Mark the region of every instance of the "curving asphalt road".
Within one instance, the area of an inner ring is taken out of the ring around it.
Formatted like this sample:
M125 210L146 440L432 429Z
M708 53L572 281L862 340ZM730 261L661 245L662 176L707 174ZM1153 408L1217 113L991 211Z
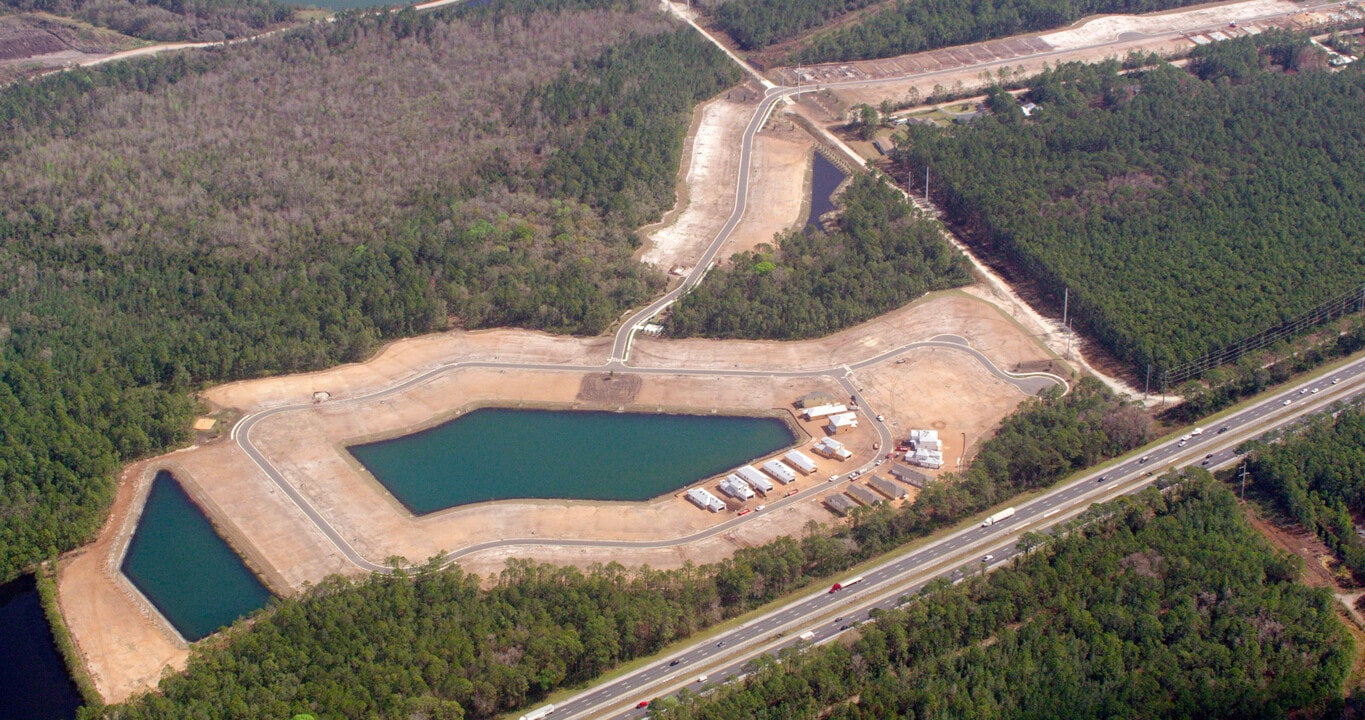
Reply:
M998 368L984 355L970 346L966 339L953 335L940 335L930 340L906 344L849 365L807 371L666 368L634 368L617 361L599 365L580 365L483 361L467 361L452 363L428 370L395 385L369 394L330 402L348 404L371 402L402 393L444 374L470 368L487 368L580 373L619 367L636 374L729 377L830 377L839 382L877 430L882 448L894 447L893 437L851 379L854 370L868 367L902 354L925 348L942 348L964 353L974 358L994 376L1012 384L1029 396L1054 385L1068 387L1062 378L1043 373L1013 374ZM313 402L270 408L246 416L233 428L231 436L243 451L348 561L365 571L387 573L397 569L365 558L251 441L251 432L260 422L277 415L314 408ZM656 541L550 540L543 538L503 538L457 549L447 554L447 564L478 551L512 546L665 548L689 543L725 532L758 515L738 517L694 534ZM769 502L764 514L803 500L805 496L799 494ZM870 461L838 481L836 486L876 466Z

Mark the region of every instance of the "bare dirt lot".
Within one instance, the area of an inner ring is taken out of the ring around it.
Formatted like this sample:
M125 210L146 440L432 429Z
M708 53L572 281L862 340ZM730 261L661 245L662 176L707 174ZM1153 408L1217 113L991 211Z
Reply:
M665 216L659 225L643 229L640 235L646 240L638 258L667 272L678 266L691 268L717 234L734 210L740 157L735 151L758 104L759 95L740 89L710 101L698 108L688 140L687 158L680 187L679 207Z
M1208 39L1202 34L1217 31L1227 38L1256 33L1270 27L1311 26L1313 17L1299 17L1299 6L1286 0L1252 0L1245 2L1204 6L1142 16L1117 15L1088 18L1065 30L1002 39L969 45L875 60L824 64L801 68L801 82L815 88L830 87L837 98L836 108L844 110L862 102L877 105L886 98L899 103L912 98L912 87L919 98L927 98L938 89L958 93L986 86L983 71L998 79L1001 68L1012 76L1037 74L1046 65L1077 61L1090 62L1112 57L1121 59L1132 51L1170 54L1185 51ZM767 75L779 84L796 85L796 68L776 68ZM835 83L868 83L873 83L840 87Z
M776 114L767 127L756 136L754 144L748 210L719 255L725 260L736 253L752 250L761 243L772 243L776 234L796 226L808 211L811 167L815 141L786 115Z

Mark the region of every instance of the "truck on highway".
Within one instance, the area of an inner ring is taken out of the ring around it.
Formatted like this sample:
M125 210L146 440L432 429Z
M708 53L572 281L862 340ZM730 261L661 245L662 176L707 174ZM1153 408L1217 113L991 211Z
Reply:
M1015 515L1016 511L1015 507L1008 507L987 517L982 523L982 527L988 527L1011 517Z
M520 720L542 720L554 712L555 707L552 703L538 709L520 716Z
M857 576L844 581L834 583L829 592L829 594L834 594L852 585L862 582L863 578L861 576Z
M811 642L815 637L815 633L812 631L807 631L798 636L798 639L802 641Z

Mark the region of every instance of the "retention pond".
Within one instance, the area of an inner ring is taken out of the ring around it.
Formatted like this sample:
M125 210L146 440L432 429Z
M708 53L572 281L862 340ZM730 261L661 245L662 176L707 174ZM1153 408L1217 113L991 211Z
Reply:
M636 501L653 498L791 445L796 438L786 422L775 418L485 408L423 432L381 442L352 446L349 450L407 509L419 515L465 504L496 500L537 498Z
M33 576L25 576L0 587L0 718L18 720L68 720L75 717L81 698L56 647L42 608Z
M272 596L225 541L219 537L203 514L169 472L160 471L155 478L139 523L122 565L123 572L186 640L191 642L201 639L264 606Z
M832 198L834 192L845 178L843 171L817 151L814 155L814 160L810 204L810 212L806 229L820 229L819 217L835 209L835 204Z

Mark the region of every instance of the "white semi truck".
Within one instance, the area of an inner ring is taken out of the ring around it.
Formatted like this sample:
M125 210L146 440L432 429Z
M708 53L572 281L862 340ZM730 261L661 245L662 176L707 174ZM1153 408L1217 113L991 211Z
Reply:
M982 523L982 527L988 527L1014 516L1017 510L1013 507L1009 507L987 517Z

